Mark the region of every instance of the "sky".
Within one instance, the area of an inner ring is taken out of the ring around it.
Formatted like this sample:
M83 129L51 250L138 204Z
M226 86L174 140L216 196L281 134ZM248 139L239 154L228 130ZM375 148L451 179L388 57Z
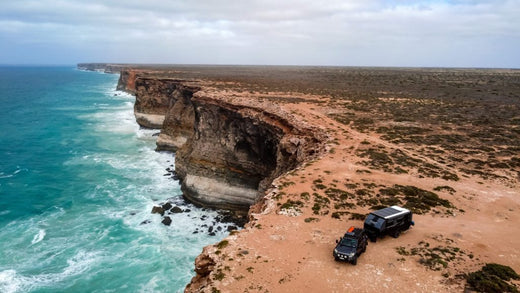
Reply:
M520 68L520 0L332 0L146 0L18 0L14 1L2 0L0 7L0 64L75 64L81 62L195 64L329 65L341 66L475 67Z

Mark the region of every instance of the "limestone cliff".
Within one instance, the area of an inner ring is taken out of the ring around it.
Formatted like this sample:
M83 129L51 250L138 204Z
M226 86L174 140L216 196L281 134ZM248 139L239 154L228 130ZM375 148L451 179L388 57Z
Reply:
M107 73L111 73L113 74L118 73L127 66L119 64L99 63L80 63L76 65L79 70L94 71Z
M175 89L169 96L169 107L166 113L160 134L157 140L157 150L176 151L181 148L194 133L195 111L194 106L191 101L193 94L201 89L192 82L174 81L170 79L170 83L174 83Z
M252 98L232 99L221 96L217 92L199 91L194 94L191 100L194 111L194 133L183 147L178 150L176 158L176 170L182 180L182 189L185 197L192 202L217 208L247 210L263 193L270 185L273 179L294 168L320 150L320 144L324 139L314 129L303 127L295 123L288 114L267 103L261 103Z
M132 69L126 68L121 70L120 75L116 89L119 90L127 92L133 94L135 94L135 83L137 75L137 71Z
M181 181L181 187L186 198L194 203L211 207L245 211L261 197L275 178L297 166L314 155L323 151L324 135L315 129L305 126L291 115L278 106L246 92L233 92L206 81L175 78L175 73L140 67L137 69L121 67L117 89L135 94L136 98L134 111L138 124L144 127L162 129L156 144L158 150L176 151L176 171ZM79 64L78 68L89 70L105 70L113 65L101 64Z
M179 98L183 95L184 89L182 85L182 80L156 78L140 77L135 77L135 94L136 98L134 108L134 112L138 124L143 127L159 129L163 127L165 116L169 109L172 108Z

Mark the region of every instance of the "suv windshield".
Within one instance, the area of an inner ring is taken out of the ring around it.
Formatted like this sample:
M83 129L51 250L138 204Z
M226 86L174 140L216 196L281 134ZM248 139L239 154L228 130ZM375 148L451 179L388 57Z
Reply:
M357 240L352 238L342 238L341 242L340 243L341 246L352 247L356 247L357 245Z

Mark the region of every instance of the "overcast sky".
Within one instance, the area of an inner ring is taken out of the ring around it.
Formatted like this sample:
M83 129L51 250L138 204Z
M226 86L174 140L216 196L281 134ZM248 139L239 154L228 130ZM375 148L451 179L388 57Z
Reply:
M72 64L84 62L162 63L193 64L276 64L301 65L392 66L481 67L520 68L520 0L436 0L422 1L400 0L299 0L170 0L31 0L3 0L0 6L0 64Z

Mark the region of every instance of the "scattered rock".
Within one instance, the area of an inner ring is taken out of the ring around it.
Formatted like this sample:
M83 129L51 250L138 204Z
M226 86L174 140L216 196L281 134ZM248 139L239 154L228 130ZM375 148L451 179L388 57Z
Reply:
M164 215L165 211L161 206L154 206L152 209L151 213L154 214L161 214L161 216Z
M212 232L207 235L211 236L216 236L216 233L214 232Z
M164 204L163 203L162 207L165 211L168 210L172 208L172 204L168 202Z
M160 132L155 132L157 133L152 134L152 137L155 137L160 135Z
M216 221L220 223L232 223L238 226L242 227L248 222L247 215L243 213L239 213L231 211L220 211L218 216L216 217Z
M183 211L180 207L176 206L175 206L171 208L170 211L172 213L182 213Z
M212 226L211 225L208 229L209 234L210 233L213 232L214 227Z
M234 230L237 230L237 227L233 225L231 225L227 227L227 231L230 232Z
M166 216L162 221L163 224L169 226L170 226L170 225L172 221L170 217Z
M190 212L192 211L189 209L186 209L183 211L187 213Z
M151 223L151 221L149 220L145 220L141 222L140 225L143 225Z

